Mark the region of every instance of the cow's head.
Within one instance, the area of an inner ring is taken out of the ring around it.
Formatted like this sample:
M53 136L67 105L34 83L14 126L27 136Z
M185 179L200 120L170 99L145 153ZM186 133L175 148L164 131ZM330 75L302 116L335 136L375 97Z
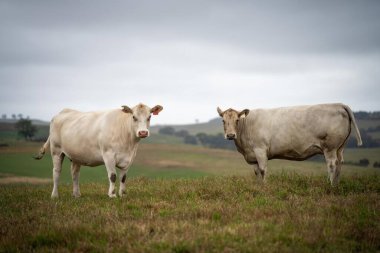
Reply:
M132 128L138 138L145 138L149 136L149 128L150 124L151 114L156 115L158 115L159 112L163 110L163 106L157 105L152 108L151 108L141 103L136 106L132 108L132 109L127 106L123 105L122 107L122 111L131 115L132 121L131 119Z
M237 138L237 128L240 119L248 115L249 111L248 109L245 109L239 112L231 108L223 112L218 106L217 111L219 114L223 119L224 131L226 140L227 139L232 140Z

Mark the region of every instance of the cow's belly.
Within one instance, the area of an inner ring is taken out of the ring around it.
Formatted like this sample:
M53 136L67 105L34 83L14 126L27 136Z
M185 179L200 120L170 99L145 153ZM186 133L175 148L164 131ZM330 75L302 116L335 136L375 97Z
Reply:
M271 153L268 158L271 159L278 159L295 160L300 161L305 160L315 155L319 154L323 154L323 152L320 146L315 144L308 145L310 146L300 148L284 149L284 150Z
M82 150L78 150L62 149L63 152L67 158L76 163L81 165L95 167L93 166L98 166L104 164L104 161L100 151L91 151L87 149Z

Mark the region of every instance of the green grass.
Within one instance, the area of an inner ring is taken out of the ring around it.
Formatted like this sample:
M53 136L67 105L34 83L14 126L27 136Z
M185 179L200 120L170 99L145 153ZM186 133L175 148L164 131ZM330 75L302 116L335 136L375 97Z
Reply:
M0 173L9 174L21 176L47 178L52 178L52 163L50 155L46 155L43 160L33 160L31 154L20 153L13 153L9 154L0 154ZM133 164L128 172L128 177L137 177L142 176L150 178L171 178L186 177L191 178L209 175L209 173L200 171L194 171L181 168L171 169L164 169L166 168L157 169L145 166L141 164ZM81 175L80 182L108 182L105 166L91 167L82 166L80 171ZM60 182L65 183L71 183L70 165L70 161L65 158L63 165L62 174L61 172Z
M13 183L0 185L0 252L202 252L377 252L380 248L380 169L344 165L340 185L332 188L328 182L325 162L296 162L281 160L269 161L267 184L256 183L252 167L246 164L242 156L236 151L220 150L180 144L156 144L141 142L136 158L127 175L127 194L125 198L108 199L108 180L104 166L92 168L82 166L80 182L82 197L78 199L72 197L72 187L68 159L64 163L59 189L60 199L50 200L52 183L34 185ZM0 148L0 177L2 181L12 176L52 178L51 156L47 153L42 160L37 161L31 158L42 144L16 142L9 147ZM379 159L380 149L348 149L345 153L345 159L352 162L366 157L372 161Z
M183 252L377 252L380 247L380 176L352 176L343 180L338 187L331 188L323 176L307 176L290 173L269 176L267 184L258 184L254 178L249 176L208 177L195 179L174 179L170 180L139 178L135 178L127 180L127 194L125 198L109 199L107 195L107 183L86 183L81 185L82 197L78 199L71 197L71 185L60 185L60 199L50 200L51 185L0 185L0 252Z

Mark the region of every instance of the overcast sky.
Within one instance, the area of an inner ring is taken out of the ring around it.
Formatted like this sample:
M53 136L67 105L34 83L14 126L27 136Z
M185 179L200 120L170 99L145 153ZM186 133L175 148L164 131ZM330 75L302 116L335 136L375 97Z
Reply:
M1 0L0 5L0 114L22 113L31 117L48 120L63 108L72 108L84 111L118 108L124 104L133 106L140 102L152 107L159 103L165 109L152 120L152 124L177 124L207 121L217 116L216 107L241 109L248 108L263 108L331 102L342 102L350 105L353 110L380 110L380 0L306 1L194 1L104 1L85 0L61 1L31 1Z

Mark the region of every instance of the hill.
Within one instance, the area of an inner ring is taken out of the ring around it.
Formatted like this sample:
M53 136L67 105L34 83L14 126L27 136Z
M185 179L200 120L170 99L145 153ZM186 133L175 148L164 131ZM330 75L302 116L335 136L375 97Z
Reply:
M223 131L222 124L222 120L219 118L214 118L207 122L203 123L194 124L176 125L156 125L151 127L151 131L154 133L158 133L158 130L163 127L169 126L174 128L176 131L185 130L189 132L190 134L194 135L198 133L215 134Z
M45 126L49 125L50 122L37 119L29 119L31 120L33 125L40 126ZM20 119L0 119L0 124L13 124L18 123L16 122Z

